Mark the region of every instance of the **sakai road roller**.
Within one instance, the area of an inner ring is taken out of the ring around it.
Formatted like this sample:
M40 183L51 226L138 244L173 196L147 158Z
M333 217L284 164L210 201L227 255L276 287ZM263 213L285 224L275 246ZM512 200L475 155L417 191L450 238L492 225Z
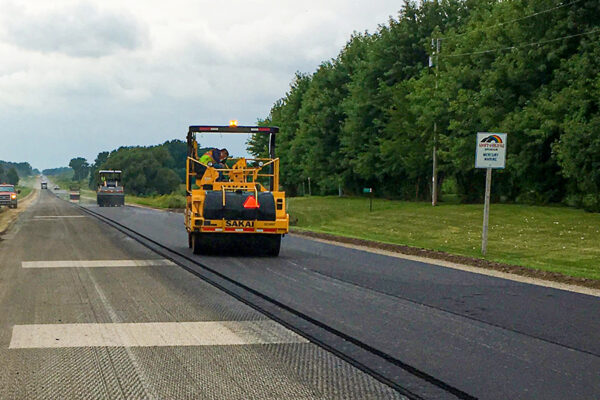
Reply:
M121 182L122 171L118 170L101 170L97 173L99 174L97 193L97 203L99 207L115 207L124 206L125 202L125 197L124 188Z
M273 127L241 126L233 125L226 126L190 126L187 137L188 152L186 174L187 205L185 215L185 222L189 240L188 244L195 254L221 252L276 256L280 253L281 237L289 232L289 216L286 211L285 192L279 190L279 159L275 157L275 138L280 128ZM225 134L227 133L264 134L269 136L269 158L241 158L221 159L218 154L225 154L217 149L198 149L197 134ZM217 154L214 158L210 154Z

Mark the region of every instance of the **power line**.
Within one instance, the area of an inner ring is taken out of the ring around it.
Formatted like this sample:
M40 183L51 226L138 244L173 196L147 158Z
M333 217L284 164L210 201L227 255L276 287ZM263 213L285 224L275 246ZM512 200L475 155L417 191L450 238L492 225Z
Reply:
M508 50L516 49L538 45L541 45L565 39L568 39L580 36L589 35L600 31L600 27L596 29L582 33L565 36L561 37L538 42L522 44L520 45L485 50L472 52L456 54L449 54L441 55L441 57L459 57L463 56L476 55Z
M451 39L457 37L463 36L476 31L483 29L490 29L501 26L520 21L553 11L558 9L572 5L580 2L584 0L575 0L569 3L563 4L541 11L522 17L511 20L493 25L489 26L486 26L476 29L462 33L453 35L453 36L440 37L440 39Z

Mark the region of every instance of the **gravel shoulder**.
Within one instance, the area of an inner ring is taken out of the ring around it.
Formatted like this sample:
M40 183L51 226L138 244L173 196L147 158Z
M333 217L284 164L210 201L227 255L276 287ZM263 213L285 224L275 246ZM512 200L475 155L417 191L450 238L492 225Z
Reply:
M35 201L39 198L40 193L40 189L33 189L31 193L21 200L19 201L18 208L14 209L10 209L5 207L0 210L0 235L4 234L7 231L17 218L19 214L23 212Z

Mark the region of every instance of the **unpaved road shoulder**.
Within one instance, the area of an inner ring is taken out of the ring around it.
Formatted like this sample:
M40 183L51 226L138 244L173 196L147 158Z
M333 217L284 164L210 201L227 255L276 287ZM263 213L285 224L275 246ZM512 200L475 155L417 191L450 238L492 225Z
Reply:
M26 210L31 204L39 198L40 190L38 189L33 189L31 193L24 198L19 201L18 208L12 209L5 207L0 210L0 235L6 232L12 224L17 218L19 214Z

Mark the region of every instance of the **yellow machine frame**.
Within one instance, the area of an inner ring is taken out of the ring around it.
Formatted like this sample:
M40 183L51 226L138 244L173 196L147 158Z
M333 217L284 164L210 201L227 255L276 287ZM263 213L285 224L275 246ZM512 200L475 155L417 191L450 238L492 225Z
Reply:
M252 236L275 235L280 236L289 233L289 216L286 211L285 192L279 190L279 158L274 158L274 135L278 132L278 128L253 127L229 127L215 126L203 127L191 126L188 135L188 153L186 172L187 205L185 213L185 223L189 236L191 248L196 236L207 237L211 234L231 235L238 234L255 234ZM270 134L270 154L272 158L235 158L233 166L220 169L215 168L210 164L203 164L199 160L202 155L198 153L198 145L196 139L196 133L255 133L262 132ZM259 198L259 193L268 192L272 194L275 205L275 220L248 220L206 219L203 214L205 199L208 191L222 193L222 207L226 206L226 192L254 192L255 199ZM270 188L266 188L263 183L265 179L269 181Z

